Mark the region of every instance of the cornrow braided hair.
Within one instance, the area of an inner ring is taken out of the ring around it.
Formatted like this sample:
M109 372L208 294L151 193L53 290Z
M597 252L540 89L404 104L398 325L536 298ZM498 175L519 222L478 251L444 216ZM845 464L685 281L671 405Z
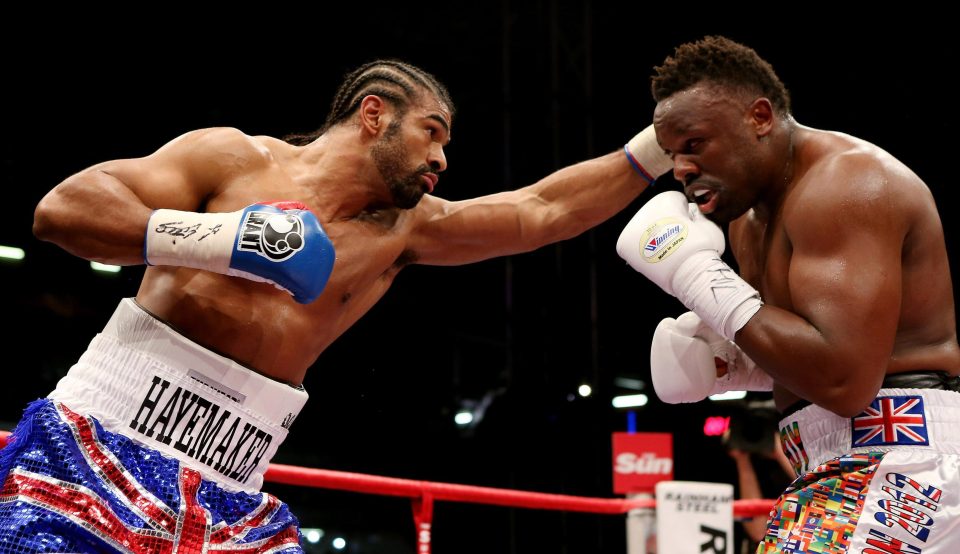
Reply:
M789 114L791 109L789 93L768 62L764 60L751 48L721 36L707 36L699 41L684 44L676 48L673 56L668 56L662 65L654 68L656 73L651 80L651 89L654 99L658 102L676 93L690 88L703 81L708 81L760 94L770 100L775 109L782 113Z
M399 117L403 116L412 101L418 100L424 91L431 93L449 109L452 118L454 111L452 100L446 88L431 74L410 64L395 60L383 59L366 63L346 75L335 95L330 110L322 127L313 133L302 135L289 135L283 140L298 145L305 145L314 140L332 127L348 119L358 108L363 98L369 95L377 95L391 103L397 108Z

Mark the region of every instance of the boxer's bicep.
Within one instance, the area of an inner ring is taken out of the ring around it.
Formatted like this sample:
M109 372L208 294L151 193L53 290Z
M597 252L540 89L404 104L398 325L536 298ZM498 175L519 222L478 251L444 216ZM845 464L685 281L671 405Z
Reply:
M229 128L213 128L189 132L169 142L150 155L134 159L115 160L90 168L110 175L127 186L147 207L192 210L200 208L206 199L215 193L240 174L258 172L264 165L264 153L252 138L235 129Z
M900 312L902 271L900 257L903 236L895 216L888 207L873 205L868 201L857 202L855 198L822 206L808 206L798 217L806 223L790 230L792 253L787 279L793 311L808 321L822 337L838 367L846 367L858 378L882 376L893 350Z
M417 208L418 215L410 241L410 249L416 253L419 263L438 265L453 265L474 262L498 256L527 252L545 245L574 237L606 220L629 204L649 185L635 170L621 150L563 168L526 187L456 202L449 202L426 195Z
M855 237L850 236L846 245L835 245L827 252L819 251L815 245L794 249L789 272L790 293L794 311L809 321L830 342L840 348L859 352L867 346L888 356L892 348L899 311L901 272L898 255L899 249L895 251L870 236Z
M256 160L248 139L237 130L211 129L188 133L168 143L153 154L140 158L111 160L87 168L67 178L53 189L42 199L35 212L34 231L39 238L53 242L79 257L115 264L142 264L143 238L147 219L154 208L170 208L195 211L236 171L236 160Z
M475 262L494 257L529 251L545 242L544 231L547 227L548 210L541 210L543 203L537 196L524 191L508 191L459 202L449 202L430 196L424 197L418 209L419 221L410 239L410 248L416 255L416 262L431 265L456 265Z

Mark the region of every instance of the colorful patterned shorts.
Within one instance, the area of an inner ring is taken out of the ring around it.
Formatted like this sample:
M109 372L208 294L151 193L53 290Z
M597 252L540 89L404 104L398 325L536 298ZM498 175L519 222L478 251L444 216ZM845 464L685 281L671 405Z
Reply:
M297 521L286 505L267 493L231 492L202 477L198 472L118 434L105 431L97 420L79 415L58 402L44 399L31 403L11 438L11 443L0 452L0 553L68 552L73 553L175 553L180 554L225 551L236 553L302 553Z
M774 504L766 534L756 553L960 554L960 396L956 392L918 389L882 389L876 400L861 415L845 419L815 406L808 406L780 422L784 449L798 470L799 476Z

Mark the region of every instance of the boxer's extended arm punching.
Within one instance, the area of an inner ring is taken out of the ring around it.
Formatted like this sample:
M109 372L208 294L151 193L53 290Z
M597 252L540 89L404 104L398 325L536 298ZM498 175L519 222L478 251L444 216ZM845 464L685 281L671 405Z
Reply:
M229 157L222 154L254 149L240 132L228 129L211 129L185 134L146 158L105 162L74 175L53 189L36 207L34 230L36 237L56 243L75 255L106 263L129 265L142 263L191 267L270 283L291 293L298 302L310 302L320 294L331 272L334 258L333 247L313 214L297 203L256 204L231 213L197 213L204 201L237 170L236 160L244 158L238 154ZM262 157L252 155L245 158L247 164L256 164Z
M653 179L669 170L673 163L658 145L651 126L640 132L622 150L561 169L527 187L462 201L450 202L430 196L424 196L418 223L410 241L410 250L416 254L417 263L436 265L455 265L478 261L494 257L530 251L541 246L576 236L606 220L624 208L649 186Z

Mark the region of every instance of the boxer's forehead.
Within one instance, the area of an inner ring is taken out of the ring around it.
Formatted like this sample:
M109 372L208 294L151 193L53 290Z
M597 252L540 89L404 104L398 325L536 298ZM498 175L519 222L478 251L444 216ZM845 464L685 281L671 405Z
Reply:
M723 86L712 83L700 83L689 88L675 93L661 100L655 108L653 121L658 141L662 147L669 149L665 144L678 137L683 137L700 129L717 125L726 120L732 115L741 113L744 105L741 95L734 92Z

